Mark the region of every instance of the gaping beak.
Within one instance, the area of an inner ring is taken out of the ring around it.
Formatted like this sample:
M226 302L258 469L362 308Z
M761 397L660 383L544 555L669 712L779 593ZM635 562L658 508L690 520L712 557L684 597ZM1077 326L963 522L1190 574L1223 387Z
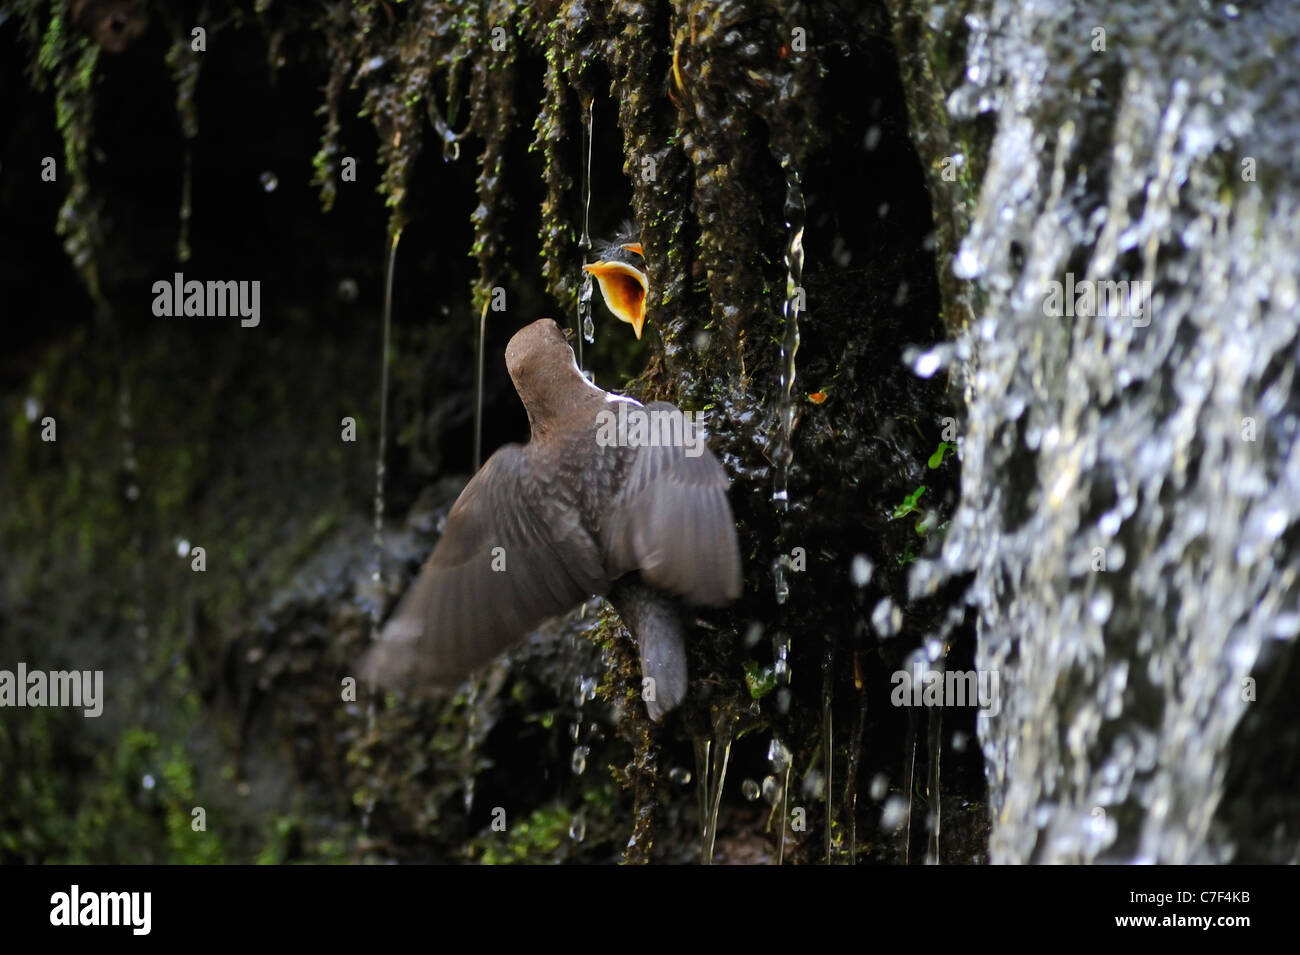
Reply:
M641 336L646 314L647 279L643 271L624 263L612 261L599 261L583 266L584 271L591 273L597 280L607 307L620 320L631 325L638 340ZM630 250L639 252L639 243L635 248L623 246Z

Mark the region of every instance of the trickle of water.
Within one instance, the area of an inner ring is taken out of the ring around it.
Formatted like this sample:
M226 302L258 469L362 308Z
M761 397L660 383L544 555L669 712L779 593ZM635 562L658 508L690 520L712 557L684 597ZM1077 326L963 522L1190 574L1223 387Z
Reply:
M778 818L780 828L776 864L783 864L786 831L789 821L789 782L792 765L792 754L778 736L774 735L769 743L768 756L774 775L768 777L764 782L764 797L769 797L768 780L772 780L772 785L777 788L777 793L768 799L769 804L775 805L778 794L780 803Z
M589 226L592 178L591 168L594 113L593 96L581 93L583 150L583 229L579 240L580 266L588 264L587 259L592 247ZM593 278L590 272L580 271L580 284L578 300L577 358L579 369L583 368L583 342L594 343L594 323L591 313Z
M580 283L578 299L579 316L582 329L582 339L589 343L594 343L594 321L592 315L592 301L594 285L592 273L584 271Z
M927 815L929 831L926 864L938 864L940 859L939 851L941 820L940 759L943 709L939 707L930 707L927 711L929 721L927 747L927 795L929 802L929 811Z
M400 227L391 236L386 272L382 341L380 397L380 416L376 468L376 485L374 503L373 546L373 576L376 586L375 598L371 601L370 616L372 639L378 638L382 606L382 577L383 529L385 510L385 468L389 378L392 307L396 257L401 237Z
M192 252L189 238L192 213L192 142L187 138L184 149L182 185L178 216L177 261L184 263L190 260Z
M774 654L775 658L773 670L777 683L784 687L790 684L792 677L792 669L789 663L789 655L791 646L789 636L783 633L779 633L774 636Z
M482 440L485 374L485 349L486 319L491 298L485 297L478 329L476 376L473 457L475 474L482 464Z
M788 557L783 555L773 562L774 588L774 596L778 605L784 605L789 597L790 589L787 568Z
M787 178L787 191L784 210L787 230L785 261L787 268L787 282L782 310L784 325L780 359L780 387L777 434L773 449L773 500L778 510L783 512L789 507L788 482L790 467L793 461L793 434L795 410L793 391L796 374L796 357L800 342L799 316L804 294L801 283L804 260L803 244L805 205L799 175L788 158L782 162Z
M834 739L833 728L834 666L834 643L829 643L826 649L823 660L822 713L823 753L825 780L825 800L826 814L825 837L825 859L827 864L831 864L833 857L833 839L835 812L833 793Z
M441 142L444 162L452 162L459 159L460 151L460 145L458 136L444 117L443 113L438 104L436 96L430 94L427 98L427 113L431 123Z
M712 756L710 768L708 789L709 805L702 836L702 863L712 865L723 788L735 729L736 718L729 710L717 709L713 717L713 739L704 751Z

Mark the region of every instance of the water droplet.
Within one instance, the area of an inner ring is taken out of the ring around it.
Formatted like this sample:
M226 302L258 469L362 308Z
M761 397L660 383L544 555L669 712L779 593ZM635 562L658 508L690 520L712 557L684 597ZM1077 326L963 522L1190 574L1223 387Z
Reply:
M892 795L886 801L882 812L881 827L887 831L894 831L901 827L908 817L910 810L907 800L898 795Z
M189 541L183 538L178 538L176 544L177 556L184 557L189 555L191 549L191 545Z
M1110 617L1113 605L1113 599L1109 590L1100 587L1089 602L1089 613L1094 622L1100 625L1104 625Z
M754 779L745 779L742 783L741 787L744 798L748 801L753 802L760 796L760 786Z
M764 801L770 805L774 805L780 800L782 793L782 788L775 776L769 775L763 780L762 787L762 794Z
M40 411L40 404L34 396L29 396L25 399L24 408L25 414L29 422L34 422L38 416Z
M339 300L348 303L354 302L358 297L359 290L357 282L351 278L344 278L339 281L336 293Z
M872 577L874 568L873 563L863 554L854 555L851 565L851 578L854 586L861 588L867 586Z
M750 623L747 628L744 638L745 647L750 648L756 646L763 636L764 630L762 623L756 621Z
M768 758L775 773L782 774L789 768L792 756L791 752L778 737L774 736L769 743Z
M884 799L888 792L888 777L883 773L877 773L871 780L869 791L872 799L878 802Z
M586 745L575 746L572 754L571 763L572 772L576 775L581 775L585 772L589 750Z
M888 638L894 636L900 631L902 624L902 616L901 611L891 598L885 597L877 604L872 613L872 626L881 638Z
M270 193L275 191L278 186L278 179L274 173L269 171L265 171L260 175L259 180L265 192Z
M673 767L669 772L669 780L676 784L684 786L689 784L692 779L692 774L687 768L680 767Z
M571 822L569 829L569 835L572 840L576 842L583 842L586 832L586 822L585 815L580 813L573 816Z
M815 769L810 771L804 778L800 789L805 799L820 800L823 794L824 786L824 774L819 770Z
M141 784L145 790L153 790L157 784L155 778L150 774L146 774L142 777Z

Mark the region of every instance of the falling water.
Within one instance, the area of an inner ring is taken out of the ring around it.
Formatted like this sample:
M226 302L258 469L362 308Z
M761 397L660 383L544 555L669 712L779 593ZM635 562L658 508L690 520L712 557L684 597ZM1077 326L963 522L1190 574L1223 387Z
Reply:
M374 502L373 545L374 561L372 571L373 596L370 607L371 639L378 640L382 603L382 586L383 529L385 502L384 495L390 340L395 264L401 233L399 228L392 233L387 261L383 320L381 368L380 420L376 464L376 488ZM373 737L377 716L377 694L370 694L367 709L367 733ZM362 829L367 833L374 806L373 797L366 801L362 814ZM472 785L466 792L467 805L473 800Z
M803 244L805 205L798 172L787 161L783 163L787 174L787 191L784 208L788 239L785 252L787 283L783 307L784 333L781 345L779 416L777 438L773 452L774 474L773 500L780 512L788 509L788 486L789 470L793 460L793 434L795 411L793 390L796 374L796 356L800 343L799 320L800 307L803 303L802 272L804 259Z
M372 579L375 590L375 598L371 603L370 614L373 639L378 637L382 603L382 573L383 527L385 508L384 490L386 471L385 463L388 404L388 390L393 289L394 285L395 264L401 233L400 228L393 232L387 261L382 336L380 413L376 469L376 488L374 502L373 542L374 560Z
M711 762L707 765L708 772L700 774L702 783L707 779L707 786L704 790L703 799L708 812L703 816L702 837L702 864L712 865L722 796L737 717L729 709L719 708L713 714L713 740L703 748L707 759L711 755Z
M177 244L177 258L180 263L188 262L191 257L191 249L189 237L192 212L192 143L187 138L184 149L183 173L179 213L179 220Z
M920 596L956 574L974 573L968 599L978 614L977 668L1000 675L1001 712L977 721L991 790L991 861L1217 863L1248 853L1294 862L1300 851L1284 817L1262 837L1220 813L1226 795L1241 803L1255 793L1259 813L1286 799L1255 748L1233 739L1250 728L1242 717L1277 706L1248 683L1294 660L1300 625L1300 385L1296 372L1300 260L1300 89L1294 82L1294 51L1300 43L1300 6L1278 0L1235 6L1099 0L982 0L969 9L966 81L948 101L959 122L990 113L997 126L971 228L954 257L956 275L976 282L984 303L957 344L968 415L961 444L963 495L938 559L914 565L911 590ZM1068 275L1076 282L1150 282L1149 295L1116 296L1098 309L1050 297ZM1224 788L1230 765L1238 768L1235 794Z
M473 453L474 471L476 474L482 464L482 433L485 379L485 347L486 319L491 297L485 299L481 313L478 331L476 375L474 433Z
M192 159L193 145L198 133L198 124L195 94L201 66L205 57L193 55L188 34L174 27L172 43L166 56L176 87L176 104L184 142L183 155L183 169L180 201L177 246L177 260L185 263L191 259L190 233L192 210Z
M579 243L581 257L580 266L587 264L588 255L592 248L589 225L592 171L591 167L593 130L593 97L584 93L582 97L583 205L583 228ZM591 302L593 287L593 275L589 272L580 269L580 286L578 298L578 315L577 356L579 368L583 368L583 342L594 343L594 324L591 313Z
M927 796L929 807L927 818L928 834L926 864L938 864L940 857L939 853L940 841L941 819L940 762L943 707L928 707L927 711L928 727L927 752Z
M768 758L773 772L765 782L764 788L775 787L776 795L773 800L773 810L777 815L777 820L780 827L776 865L783 864L785 851L786 831L789 824L789 785L793 759L791 751L778 736L774 735L769 745Z
M850 864L856 865L857 861L856 847L857 839L857 782L867 715L867 695L860 692L858 715L853 732L845 775L844 807L848 830L848 847Z
M826 648L823 663L822 713L822 736L825 779L824 783L825 823L825 862L831 864L833 857L833 834L835 818L835 802L833 798L833 779L834 746L833 723L834 646L831 642Z

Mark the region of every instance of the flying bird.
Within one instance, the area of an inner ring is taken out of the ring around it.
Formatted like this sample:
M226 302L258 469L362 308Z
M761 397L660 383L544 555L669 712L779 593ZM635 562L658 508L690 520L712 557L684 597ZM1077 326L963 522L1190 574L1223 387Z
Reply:
M543 620L574 608L593 594L604 595L619 613L638 645L648 714L657 722L684 699L688 688L682 605L721 606L739 597L742 587L741 561L733 516L727 497L728 478L690 417L666 401L647 405L600 390L582 375L562 331L551 319L541 319L516 332L506 348L506 366L530 419L531 441L501 447L471 479L450 510L442 537L361 664L361 676L373 684L412 692L455 685L480 666L517 643ZM646 429L646 422L673 425Z

